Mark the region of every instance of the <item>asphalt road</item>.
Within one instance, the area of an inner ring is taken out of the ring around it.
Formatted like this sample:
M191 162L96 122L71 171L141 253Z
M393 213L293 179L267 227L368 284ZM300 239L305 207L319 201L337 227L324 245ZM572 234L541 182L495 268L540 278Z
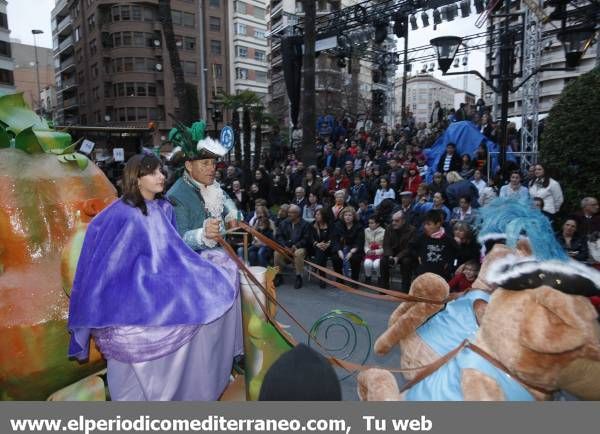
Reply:
M319 331L319 340L323 343L325 334L327 347L333 349L340 348L347 342L346 348L352 348L356 341L356 347L347 360L359 363L363 362L368 352L369 354L365 364L392 368L399 367L399 351L398 347L382 358L373 353L372 346L379 335L386 329L389 316L398 304L393 302L384 301L353 295L332 287L320 288L315 278L309 283L305 277L303 287L299 289L293 289L294 276L287 273L284 277L284 284L278 287L277 296L279 300L308 331L316 321L334 310L343 310L359 316L367 325L371 335L370 346L368 334L364 327L354 325L354 329L348 324L354 324L350 316L343 316L335 326L333 319L322 322ZM343 369L336 369L341 380L343 400L358 400L356 389L356 374L351 375ZM278 310L277 317L278 321L289 326L288 331L300 342L308 343L308 336L284 313ZM332 355L341 356L346 355L350 351L332 351ZM397 375L398 383L402 384L403 380L401 376ZM312 343L312 347L318 350L318 346ZM356 331L356 340L353 338Z

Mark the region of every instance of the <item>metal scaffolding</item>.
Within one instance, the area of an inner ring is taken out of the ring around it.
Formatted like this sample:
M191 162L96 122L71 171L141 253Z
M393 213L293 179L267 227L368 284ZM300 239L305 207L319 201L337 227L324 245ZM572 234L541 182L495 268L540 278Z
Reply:
M540 74L533 73L540 67L542 46L542 24L534 10L530 7L525 7L525 29L523 49L524 50L523 63L524 76L526 77L533 74L531 79L524 84L521 91L522 109L521 144L521 169L526 172L530 166L537 163L538 153L539 109L539 92Z

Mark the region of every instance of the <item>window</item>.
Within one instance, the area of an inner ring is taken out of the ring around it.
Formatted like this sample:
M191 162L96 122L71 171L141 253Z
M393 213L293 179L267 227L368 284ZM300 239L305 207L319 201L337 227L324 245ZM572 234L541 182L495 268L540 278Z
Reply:
M246 14L247 12L247 7L246 3L236 0L235 3L235 11L240 13L242 14Z
M155 21L154 10L151 8L144 8L144 21Z
M136 96L143 97L147 96L146 87L146 83L137 83L136 88Z
M0 83L4 84L13 85L14 85L14 78L13 71L4 69L0 69Z
M111 11L112 21L115 22L120 21L120 11L119 6L113 6L111 9Z
M11 57L11 44L5 41L0 41L0 55L7 57Z
M247 47L241 46L236 46L236 55L239 57L247 58Z
M195 25L195 15L192 13L183 12L183 25L187 27L194 27Z
M74 37L74 41L77 42L80 40L80 28L79 26L75 28Z
M96 41L95 39L91 41L89 45L90 49L90 54L91 56L95 55L97 51Z
M122 45L122 42L121 33L117 33L113 34L113 45L114 47L118 47Z
M92 93L93 101L94 99L96 101L100 99L99 91L99 87L95 87L92 89Z
M124 21L129 21L131 18L130 14L130 10L129 6L121 6L121 20Z
M127 121L135 121L136 119L136 108L132 107L128 107L127 110Z
M265 55L266 55L265 51L259 50L255 50L254 56L255 60L260 61L265 61Z
M137 47L144 47L145 45L145 36L143 32L134 32L133 35L133 45Z
M266 83L267 81L267 72L261 71L255 71L255 81L263 83Z
M244 68L236 68L236 78L238 79L247 80L248 78L248 69Z
M184 42L184 48L187 50L194 50L196 46L196 38L192 37L184 37L183 44Z
M221 64L213 64L213 69L212 67L213 72L213 76L216 78L222 78L223 74L223 69Z
M220 0L209 0L209 5L210 7L219 8L220 6Z
M152 96L153 97L157 96L157 92L156 85L152 83L149 83L148 86L148 96Z
M135 83L128 82L125 84L125 88L126 96L135 96Z
M128 72L134 71L133 70L133 58L129 57L125 58L123 58L123 71Z
M8 29L7 13L0 13L0 27L6 29Z
M188 61L184 61L183 64L184 73L187 74L194 75L197 73L196 66L196 62Z
M257 18L263 20L265 19L265 10L264 8L256 7L256 5L253 9L253 16Z
M137 21L142 21L142 8L141 6L137 6L133 5L135 6L131 6L131 14L132 20Z
M106 98L110 98L111 96L111 90L112 86L111 86L110 82L105 82L104 85L104 97Z
M221 53L221 41L217 40L211 40L211 53L215 55L220 55Z
M132 44L132 33L130 32L123 32L122 37L123 46L131 46Z
M246 29L247 31L246 25L241 23L237 23L235 29L235 33L238 34L242 35L246 35Z
M126 113L125 108L119 108L118 111L118 120L121 122L125 122L126 120Z
M91 70L92 78L95 79L97 78L99 73L98 68L97 62L91 66Z
M255 30L254 37L258 39L265 39L265 31L259 30Z
M174 25L181 25L182 23L182 11L172 10L172 21Z
M145 72L146 70L146 59L144 58L135 58L134 61L134 71L139 72Z
M211 17L213 16L209 17L209 27L210 31L216 32L220 32L221 28L220 19L219 17Z
M137 120L140 121L147 121L148 119L148 109L144 107L140 108L139 106L137 109Z

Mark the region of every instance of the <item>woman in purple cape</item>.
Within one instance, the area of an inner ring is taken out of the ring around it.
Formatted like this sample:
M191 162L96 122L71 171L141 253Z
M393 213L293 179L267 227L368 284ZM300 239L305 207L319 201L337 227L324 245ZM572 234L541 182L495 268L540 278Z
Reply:
M217 400L227 385L234 357L243 351L238 271L230 260L207 260L187 246L176 230L173 207L163 196L165 178L161 171L160 161L154 155L136 155L128 161L123 174L123 197L113 203L92 220L87 230L75 277L70 303L68 326L71 336L69 355L84 361L88 356L90 334L107 360L109 391L113 400Z

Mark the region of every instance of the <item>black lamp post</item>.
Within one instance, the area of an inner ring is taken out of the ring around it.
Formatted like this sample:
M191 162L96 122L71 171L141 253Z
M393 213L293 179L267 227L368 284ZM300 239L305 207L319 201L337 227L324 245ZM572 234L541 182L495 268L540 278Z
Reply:
M462 42L461 38L454 36L446 36L433 39L430 42L437 52L439 68L445 75L461 75L466 73L476 75L480 78L495 92L501 94L501 123L500 160L501 170L505 167L508 144L508 114L509 96L511 92L515 92L534 75L542 71L564 71L577 66L586 49L591 43L595 28L591 26L584 27L580 26L572 28L567 28L563 25L558 37L564 45L567 68L538 68L516 85L513 85L515 78L521 77L523 73L515 73L513 69L515 62L515 50L517 42L525 30L525 24L523 19L519 28L509 26L511 19L515 17L522 17L523 13L510 13L511 0L504 0L504 13L496 15L505 19L500 32L500 63L499 74L492 74L487 78L477 71L453 72L447 72L453 61ZM494 78L498 79L498 86L494 85ZM563 19L564 24L564 17L558 16L554 19Z

